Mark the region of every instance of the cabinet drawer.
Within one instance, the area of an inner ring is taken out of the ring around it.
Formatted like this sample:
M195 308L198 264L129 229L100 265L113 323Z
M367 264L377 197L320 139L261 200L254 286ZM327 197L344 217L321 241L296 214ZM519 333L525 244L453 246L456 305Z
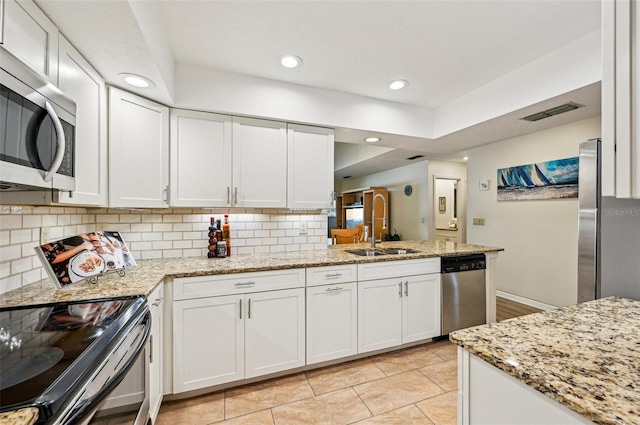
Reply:
M149 305L151 305L157 307L164 299L164 282L161 282L153 291L147 297Z
M405 260L377 262L358 264L358 281L363 281L394 277L398 277L434 273L440 273L440 257L434 258L411 260Z
M213 296L238 294L303 287L305 283L305 268L260 272L238 273L197 277L174 278L174 300L179 300L199 298Z
M312 286L350 282L357 280L357 266L354 264L350 265L345 265L333 266L306 268L306 286Z

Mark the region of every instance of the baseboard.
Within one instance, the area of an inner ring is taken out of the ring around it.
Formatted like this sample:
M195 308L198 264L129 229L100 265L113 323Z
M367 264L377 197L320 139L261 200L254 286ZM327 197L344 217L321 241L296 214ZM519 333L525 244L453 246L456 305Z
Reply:
M496 296L500 297L532 307L543 310L553 310L558 308L558 307L527 298L519 296L505 292L497 290L496 292Z

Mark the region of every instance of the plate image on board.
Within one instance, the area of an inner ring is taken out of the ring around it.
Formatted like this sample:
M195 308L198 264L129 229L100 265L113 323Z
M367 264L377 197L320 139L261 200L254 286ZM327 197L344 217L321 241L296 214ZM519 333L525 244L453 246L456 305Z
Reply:
M90 251L83 251L72 258L70 262L70 268L73 273L81 277L91 277L102 273L105 268L105 261L101 256L94 252Z

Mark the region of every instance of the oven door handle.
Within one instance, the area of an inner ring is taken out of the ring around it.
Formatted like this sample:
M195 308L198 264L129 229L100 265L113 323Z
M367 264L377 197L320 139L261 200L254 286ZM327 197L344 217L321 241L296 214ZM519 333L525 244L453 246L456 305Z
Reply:
M143 334L135 348L134 355L130 356L114 375L92 396L82 400L74 409L70 416L64 418L60 425L70 425L78 423L83 419L92 416L99 405L109 394L112 391L117 387L142 353L145 345L148 342L151 330L151 312L147 309L142 318L133 326L144 325Z

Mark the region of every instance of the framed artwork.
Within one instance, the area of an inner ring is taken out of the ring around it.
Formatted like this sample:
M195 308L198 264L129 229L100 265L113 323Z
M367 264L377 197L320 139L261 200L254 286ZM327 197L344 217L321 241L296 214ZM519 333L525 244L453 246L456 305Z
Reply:
M567 158L538 163L502 168L497 170L497 201L536 200L542 200L572 198L578 198L578 179L579 157Z
M441 212L445 212L446 210L446 197L439 197L439 211Z

